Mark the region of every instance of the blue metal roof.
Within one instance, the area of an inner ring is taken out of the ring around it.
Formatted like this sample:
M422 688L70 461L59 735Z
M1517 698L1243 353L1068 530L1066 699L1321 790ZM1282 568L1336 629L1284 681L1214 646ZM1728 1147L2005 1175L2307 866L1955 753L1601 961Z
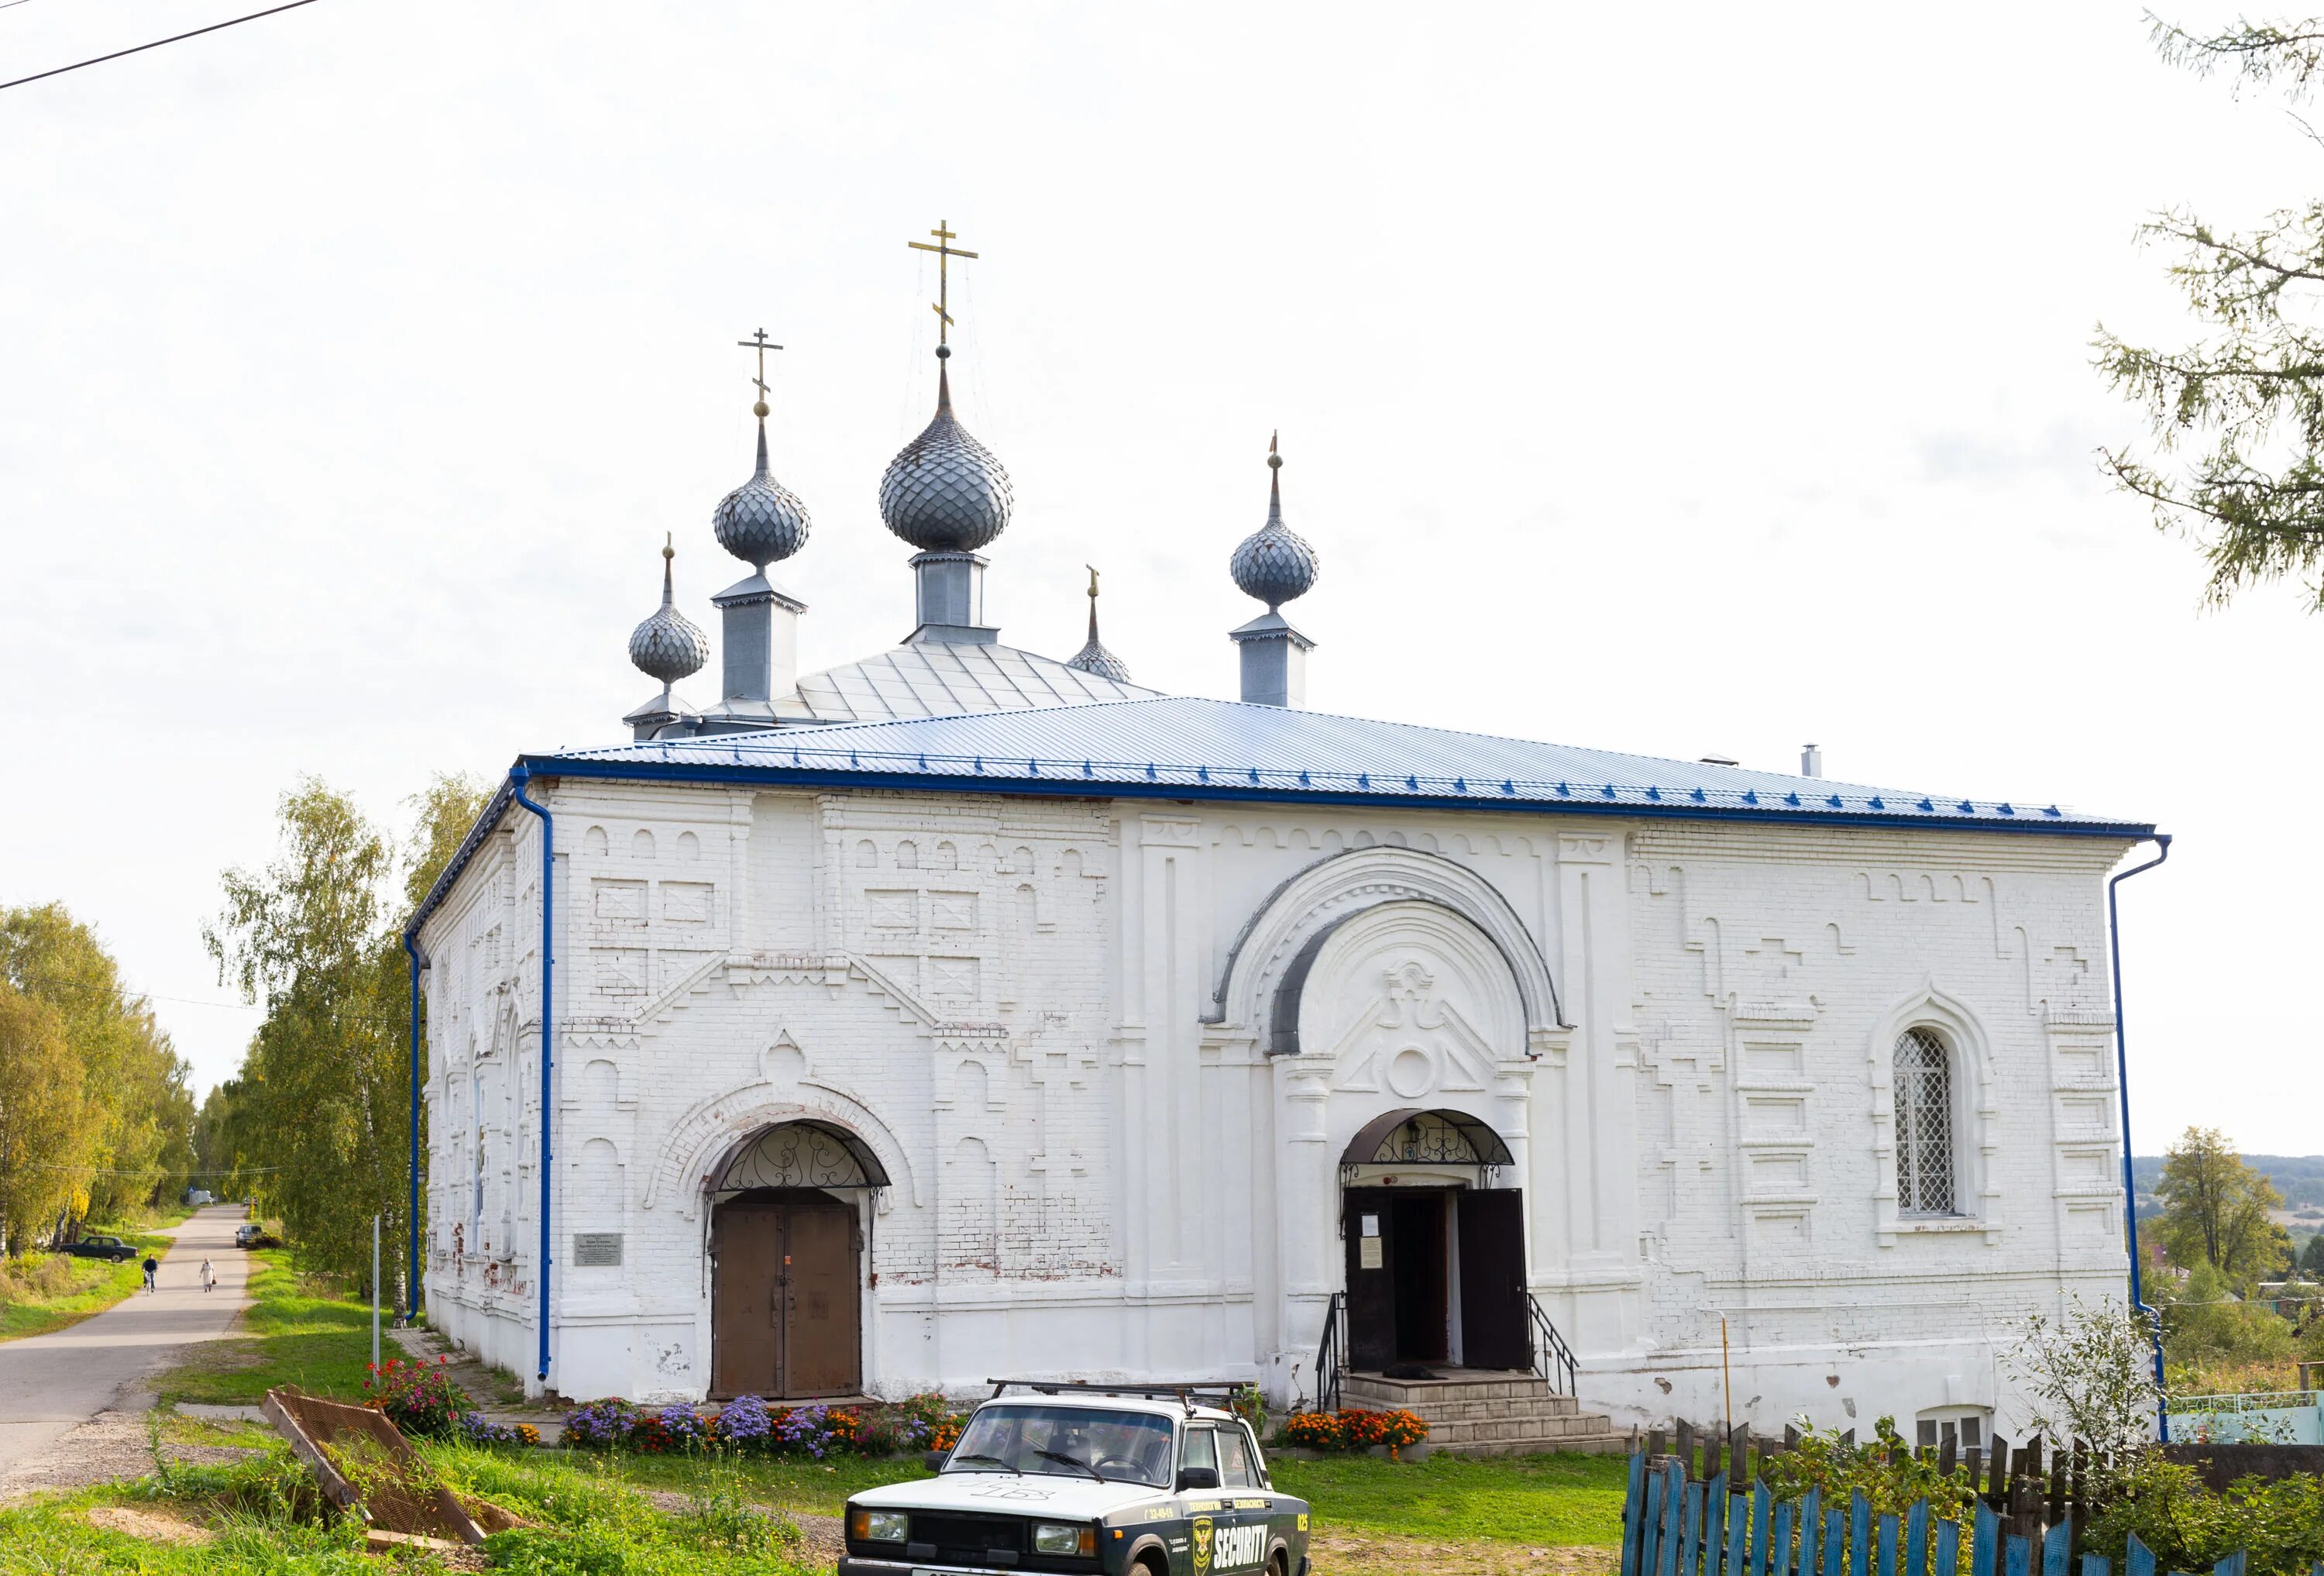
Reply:
M797 782L991 792L1330 802L1391 801L1454 808L1489 807L1723 820L1747 819L2144 837L2153 826L2126 818L2082 815L2052 805L1853 784L1692 761L1680 761L1201 697L1158 697L655 742L522 757L521 764L539 774L677 780Z

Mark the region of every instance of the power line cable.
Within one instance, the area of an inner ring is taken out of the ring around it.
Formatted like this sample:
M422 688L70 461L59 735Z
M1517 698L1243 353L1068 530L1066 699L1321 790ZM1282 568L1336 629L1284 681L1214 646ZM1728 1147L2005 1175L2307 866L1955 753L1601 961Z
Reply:
M168 37L5 82L0 82L0 91L160 47L311 4L315 0L288 0L288 3ZM10 0L12 5L23 0Z

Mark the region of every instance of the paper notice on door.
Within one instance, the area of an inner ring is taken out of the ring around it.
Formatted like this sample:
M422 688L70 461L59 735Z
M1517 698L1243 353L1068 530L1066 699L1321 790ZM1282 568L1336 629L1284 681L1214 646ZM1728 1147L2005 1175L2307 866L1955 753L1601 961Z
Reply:
M1367 1236L1360 1240L1360 1267L1368 1270L1377 1270L1384 1267L1383 1240L1376 1236Z
M1377 1238L1380 1237L1379 1218L1377 1214L1362 1214L1360 1218L1360 1235L1365 1238Z

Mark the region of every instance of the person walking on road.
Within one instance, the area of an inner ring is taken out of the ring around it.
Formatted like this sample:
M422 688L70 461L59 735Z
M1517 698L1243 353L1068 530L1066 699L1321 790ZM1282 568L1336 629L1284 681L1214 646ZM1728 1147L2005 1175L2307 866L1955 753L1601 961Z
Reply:
M215 1280L215 1272L211 1260L206 1257L201 1263L199 1273L202 1287L206 1293L214 1289Z
M143 1262L144 1289L150 1292L157 1290L158 1258L149 1253Z

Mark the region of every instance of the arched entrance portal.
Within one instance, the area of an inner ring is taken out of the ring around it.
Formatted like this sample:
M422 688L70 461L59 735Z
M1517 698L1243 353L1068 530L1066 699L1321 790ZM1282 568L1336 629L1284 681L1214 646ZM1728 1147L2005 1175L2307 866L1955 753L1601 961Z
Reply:
M709 1175L713 1267L711 1394L721 1398L747 1394L789 1399L854 1394L861 1390L865 1199L889 1180L870 1149L853 1135L826 1123L801 1120L769 1128L740 1142Z
M1341 1159L1350 1368L1374 1372L1434 1363L1455 1363L1471 1369L1524 1369L1532 1367L1531 1328L1526 1297L1522 1193L1493 1185L1514 1161L1506 1145L1489 1125L1461 1111L1406 1109L1387 1112L1366 1124L1351 1141Z

